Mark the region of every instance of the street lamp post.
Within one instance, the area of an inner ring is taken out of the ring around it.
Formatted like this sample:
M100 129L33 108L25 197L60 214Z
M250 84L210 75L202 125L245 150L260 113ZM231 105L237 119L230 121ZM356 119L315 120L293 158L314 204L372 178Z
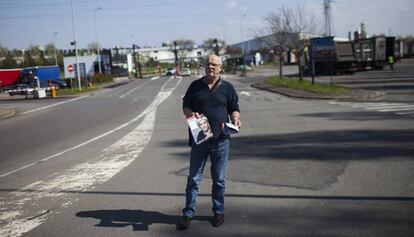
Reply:
M242 74L244 77L245 73L245 66L246 68L245 62L245 58L244 54L245 54L243 38L243 25L242 20L245 16L246 18L246 14L242 14L244 15L240 16L240 22L241 36L242 52L242 64L243 62Z
M78 57L77 42L76 38L75 23L73 8L73 1L71 0L71 4L72 22L73 29L74 41L73 43L75 47L76 68L77 72L78 85L79 91L81 91L81 87L80 72L80 68L78 62Z
M54 32L54 37L53 41L54 47L55 64L58 65L57 55L56 40L56 36L58 33L59 32Z
M94 24L95 34L95 38L97 45L98 64L99 71L100 75L102 73L101 64L100 49L98 40L97 31L96 16L96 12L102 9L101 7L98 8L93 10L94 14Z

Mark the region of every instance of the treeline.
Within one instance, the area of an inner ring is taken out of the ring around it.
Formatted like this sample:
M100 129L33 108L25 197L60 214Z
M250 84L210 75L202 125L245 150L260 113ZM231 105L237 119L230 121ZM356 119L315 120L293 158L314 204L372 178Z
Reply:
M44 46L30 46L26 49L22 50L16 49L8 49L7 47L3 47L0 43L0 69L6 69L21 68L35 66L39 66L58 65L63 69L63 58L67 56L75 56L75 50L59 50L51 43ZM79 49L78 52L80 56L89 54L91 50L85 49Z

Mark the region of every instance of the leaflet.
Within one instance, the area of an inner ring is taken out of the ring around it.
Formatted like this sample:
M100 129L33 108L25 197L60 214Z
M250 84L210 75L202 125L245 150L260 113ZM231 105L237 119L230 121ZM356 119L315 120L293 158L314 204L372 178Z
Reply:
M206 141L212 137L213 137L213 134L210 125L206 116L201 114L198 119L195 116L189 117L186 119L192 135L194 142L198 145Z

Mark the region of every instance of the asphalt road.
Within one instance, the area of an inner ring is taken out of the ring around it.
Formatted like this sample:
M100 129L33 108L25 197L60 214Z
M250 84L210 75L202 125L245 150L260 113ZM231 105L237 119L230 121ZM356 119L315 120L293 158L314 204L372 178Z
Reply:
M209 167L205 169L205 178L201 186L197 214L188 231L178 232L174 226L180 219L188 166L187 129L180 107L183 94L193 78L171 79L164 77L154 80L139 80L75 100L38 110L43 105L33 104L20 110L14 117L0 121L0 191L0 236L79 236L287 236L413 236L414 232L414 121L413 114L398 114L402 111L379 111L378 107L394 107L393 103L379 104L322 100L299 100L252 88L249 83L237 77L227 76L239 93L243 125L241 133L233 137L228 172L225 223L221 228L213 228L209 222L211 210Z

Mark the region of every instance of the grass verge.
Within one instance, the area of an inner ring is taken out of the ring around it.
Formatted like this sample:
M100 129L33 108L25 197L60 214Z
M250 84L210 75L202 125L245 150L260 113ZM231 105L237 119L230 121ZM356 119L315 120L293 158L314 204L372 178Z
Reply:
M314 93L321 94L341 94L348 93L351 91L350 90L342 87L323 84L317 83L312 84L311 82L305 80L299 81L299 79L294 79L287 77L282 77L282 79L281 79L277 76L273 76L268 78L265 82L267 84L278 86L302 90Z
M92 81L92 87L85 88L87 87L81 87L81 91L75 84L73 88L66 88L57 90L57 95L73 95L80 94L93 91L111 83L113 83L114 79L113 75L107 74L100 74L98 73L93 75L90 79L91 83ZM82 85L85 85L86 81L85 79L82 79Z

